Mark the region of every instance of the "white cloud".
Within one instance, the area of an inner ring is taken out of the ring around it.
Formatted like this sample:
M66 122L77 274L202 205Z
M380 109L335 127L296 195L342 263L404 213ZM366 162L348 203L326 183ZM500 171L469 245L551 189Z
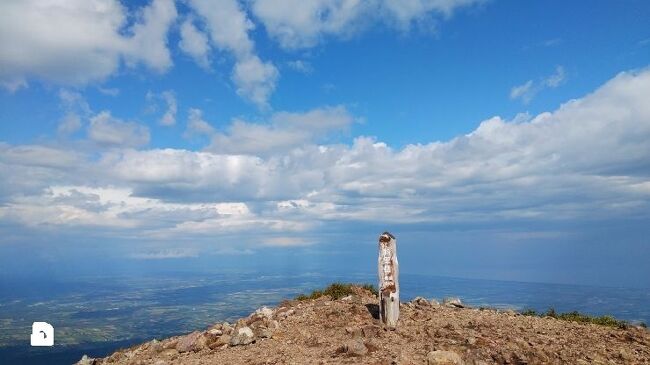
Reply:
M88 127L88 138L93 141L101 145L110 146L138 147L147 144L150 138L149 129L145 126L132 122L126 122L113 117L108 111L103 111L90 118L90 123Z
M565 103L556 110L530 117L520 116L509 122L497 116L482 122L472 133L449 140L396 148L370 137L357 137L352 144L319 144L319 135L348 126L352 119L342 107L316 109L306 113L274 113L266 125L234 122L209 151L197 152L178 149L135 150L128 148L114 148L86 155L65 150L62 146L12 146L0 143L0 220L4 224L70 232L85 227L136 240L173 241L237 237L247 240L246 245L297 245L313 242L314 232L369 225L398 225L408 227L436 224L482 225L496 223L529 222L540 224L559 222L601 221L650 218L650 191L647 174L650 158L650 107L645 96L650 94L650 70L620 74L589 95ZM106 112L94 117L113 127L129 123L116 121ZM102 138L123 143L124 138ZM233 247L245 249L234 239ZM196 111L194 117L203 122L202 116ZM274 148L262 146L263 140Z
M521 85L515 86L511 89L510 96L511 99L517 99L521 98L525 103L531 102L530 101L534 95L534 84L533 80L529 80Z
M521 85L515 86L510 90L510 98L514 100L517 99L521 99L524 104L528 104L537 94L547 88L556 88L562 85L566 79L566 72L563 66L557 66L555 72L537 82L530 80Z
M105 95L112 96L118 96L120 92L120 89L116 88L110 88L98 87L98 91L103 94Z
M225 134L217 133L213 136L212 143L208 149L209 150L221 153L267 154L273 152L284 151L315 141L331 132L345 130L355 121L344 106L340 106L314 109L304 113L276 112L270 118L269 123L265 124L250 123L236 119Z
M168 90L161 93L161 98L165 101L167 108L160 120L160 124L166 126L170 126L175 124L176 122L177 104L174 92L170 90Z
M185 137L189 138L193 136L200 136L202 135L210 137L215 133L215 129L206 121L203 119L203 115L201 110L194 108L190 108L188 113L188 117L187 128L185 132Z
M61 89L58 94L62 109L65 111L65 114L59 122L57 129L58 133L65 136L72 134L82 128L83 123L82 119L90 116L92 112L89 105L81 93L65 89Z
M295 61L291 61L287 62L287 65L292 69L298 72L305 74L309 74L313 72L313 68L311 64L309 62L302 60L293 60Z
M250 56L247 58L238 60L233 70L232 79L237 87L237 93L241 96L251 101L262 108L268 108L268 100L275 89L279 73L274 65L269 62L263 62L256 56Z
M231 77L239 95L251 101L261 108L268 108L268 100L275 88L279 74L277 68L270 62L264 62L255 54L254 43L249 36L249 32L254 29L254 25L240 5L237 0L219 0L216 7L215 2L206 0L191 0L190 4L205 22L210 35L210 39L214 46L221 50L231 52L235 59L235 64Z
M550 88L555 88L563 84L566 78L566 72L563 66L557 66L556 69L555 73L549 76L543 81L545 86L549 87Z
M142 15L134 25L128 29L126 9L116 0L92 0L50 1L27 0L23 1L5 1L0 3L0 44L2 48L0 55L0 81L9 89L26 85L25 80L35 78L50 82L76 85L104 79L115 72L123 59L131 65L142 64L161 72L172 65L166 45L166 31L176 15L174 0L153 0L151 4L142 9Z
M323 35L341 35L351 33L366 10L368 2L357 0L337 0L333 1L311 0L284 0L280 1L264 0L253 0L252 5L252 11L263 23L268 33L280 43L284 48L298 48L314 46Z
M57 129L58 133L64 135L68 135L73 133L80 129L82 126L81 118L77 114L71 113L66 113L59 123Z
M408 30L413 22L421 22L437 14L447 17L451 16L455 9L483 2L479 0L409 0L405 1L381 0L279 0L252 0L252 12L264 25L269 35L278 41L282 47L290 49L312 47L321 41L325 36L348 37L363 29L370 23L379 21L394 25L403 30Z
M262 243L266 246L279 247L293 247L308 246L314 243L300 237L284 237L269 237Z
M139 20L132 28L133 37L129 39L128 49L125 53L127 63L134 64L141 62L158 72L162 73L171 67L173 63L167 45L167 34L168 30L175 20L177 16L177 11L175 5L174 0L152 0L152 2L141 10Z
M181 39L179 42L180 49L193 58L198 65L205 69L210 69L210 60L209 56L210 48L207 35L196 28L192 19L187 19L181 24L180 33Z

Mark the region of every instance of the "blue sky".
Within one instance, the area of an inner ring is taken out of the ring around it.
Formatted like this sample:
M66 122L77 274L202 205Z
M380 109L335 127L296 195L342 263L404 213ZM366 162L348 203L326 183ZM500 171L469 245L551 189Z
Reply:
M5 278L20 274L34 260L57 273L57 263L90 257L120 268L155 261L171 267L192 260L256 263L262 256L319 263L358 263L372 271L376 235L387 229L398 235L405 271L471 277L636 286L649 286L650 141L650 26L650 5L644 1L489 1L464 0L356 1L226 0L80 1L7 1L0 6L0 246Z

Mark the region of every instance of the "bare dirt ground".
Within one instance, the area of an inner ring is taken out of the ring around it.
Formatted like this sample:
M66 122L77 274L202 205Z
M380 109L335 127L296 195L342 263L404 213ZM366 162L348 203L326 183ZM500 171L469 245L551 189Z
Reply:
M325 297L314 300L284 302L275 309L263 308L234 324L218 323L205 330L159 341L155 340L117 352L104 359L84 358L77 364L381 364L650 364L650 332L644 328L631 326L623 329L591 324L583 324L555 319L524 316L510 311L505 312L488 309L460 308L451 304L443 305L421 299L402 304L398 328L394 331L383 329L377 317L377 298L364 289L354 288L357 294L336 300Z

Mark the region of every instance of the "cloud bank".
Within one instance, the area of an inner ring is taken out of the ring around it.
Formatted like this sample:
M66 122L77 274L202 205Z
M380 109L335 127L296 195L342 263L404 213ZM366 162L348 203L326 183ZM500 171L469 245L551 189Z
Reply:
M359 136L350 144L328 143L322 136L348 128L355 118L343 107L320 108L300 113L276 112L262 125L235 120L224 133L212 127L197 109L189 113L194 133L211 136L205 151L174 149L135 149L148 141L148 131L103 112L91 117L87 139L110 148L91 151L55 145L0 145L0 221L4 230L48 231L52 234L82 230L88 235L107 235L143 241L205 240L231 235L247 238L237 244L251 245L294 246L313 243L312 234L345 224L357 226L383 224L411 226L451 224L476 225L509 222L568 222L650 218L650 108L645 96L650 94L650 69L621 73L590 94L525 120L494 117L484 121L472 132L454 139L394 148L371 137Z

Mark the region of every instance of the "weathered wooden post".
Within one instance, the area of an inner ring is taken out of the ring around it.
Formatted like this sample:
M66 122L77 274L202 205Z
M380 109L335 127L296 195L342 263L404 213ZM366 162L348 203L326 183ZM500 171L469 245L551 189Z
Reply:
M384 232L379 238L379 253L378 264L379 286L379 310L380 320L387 328L392 329L396 328L399 315L399 285L398 278L399 272L396 251L396 238L388 232Z

